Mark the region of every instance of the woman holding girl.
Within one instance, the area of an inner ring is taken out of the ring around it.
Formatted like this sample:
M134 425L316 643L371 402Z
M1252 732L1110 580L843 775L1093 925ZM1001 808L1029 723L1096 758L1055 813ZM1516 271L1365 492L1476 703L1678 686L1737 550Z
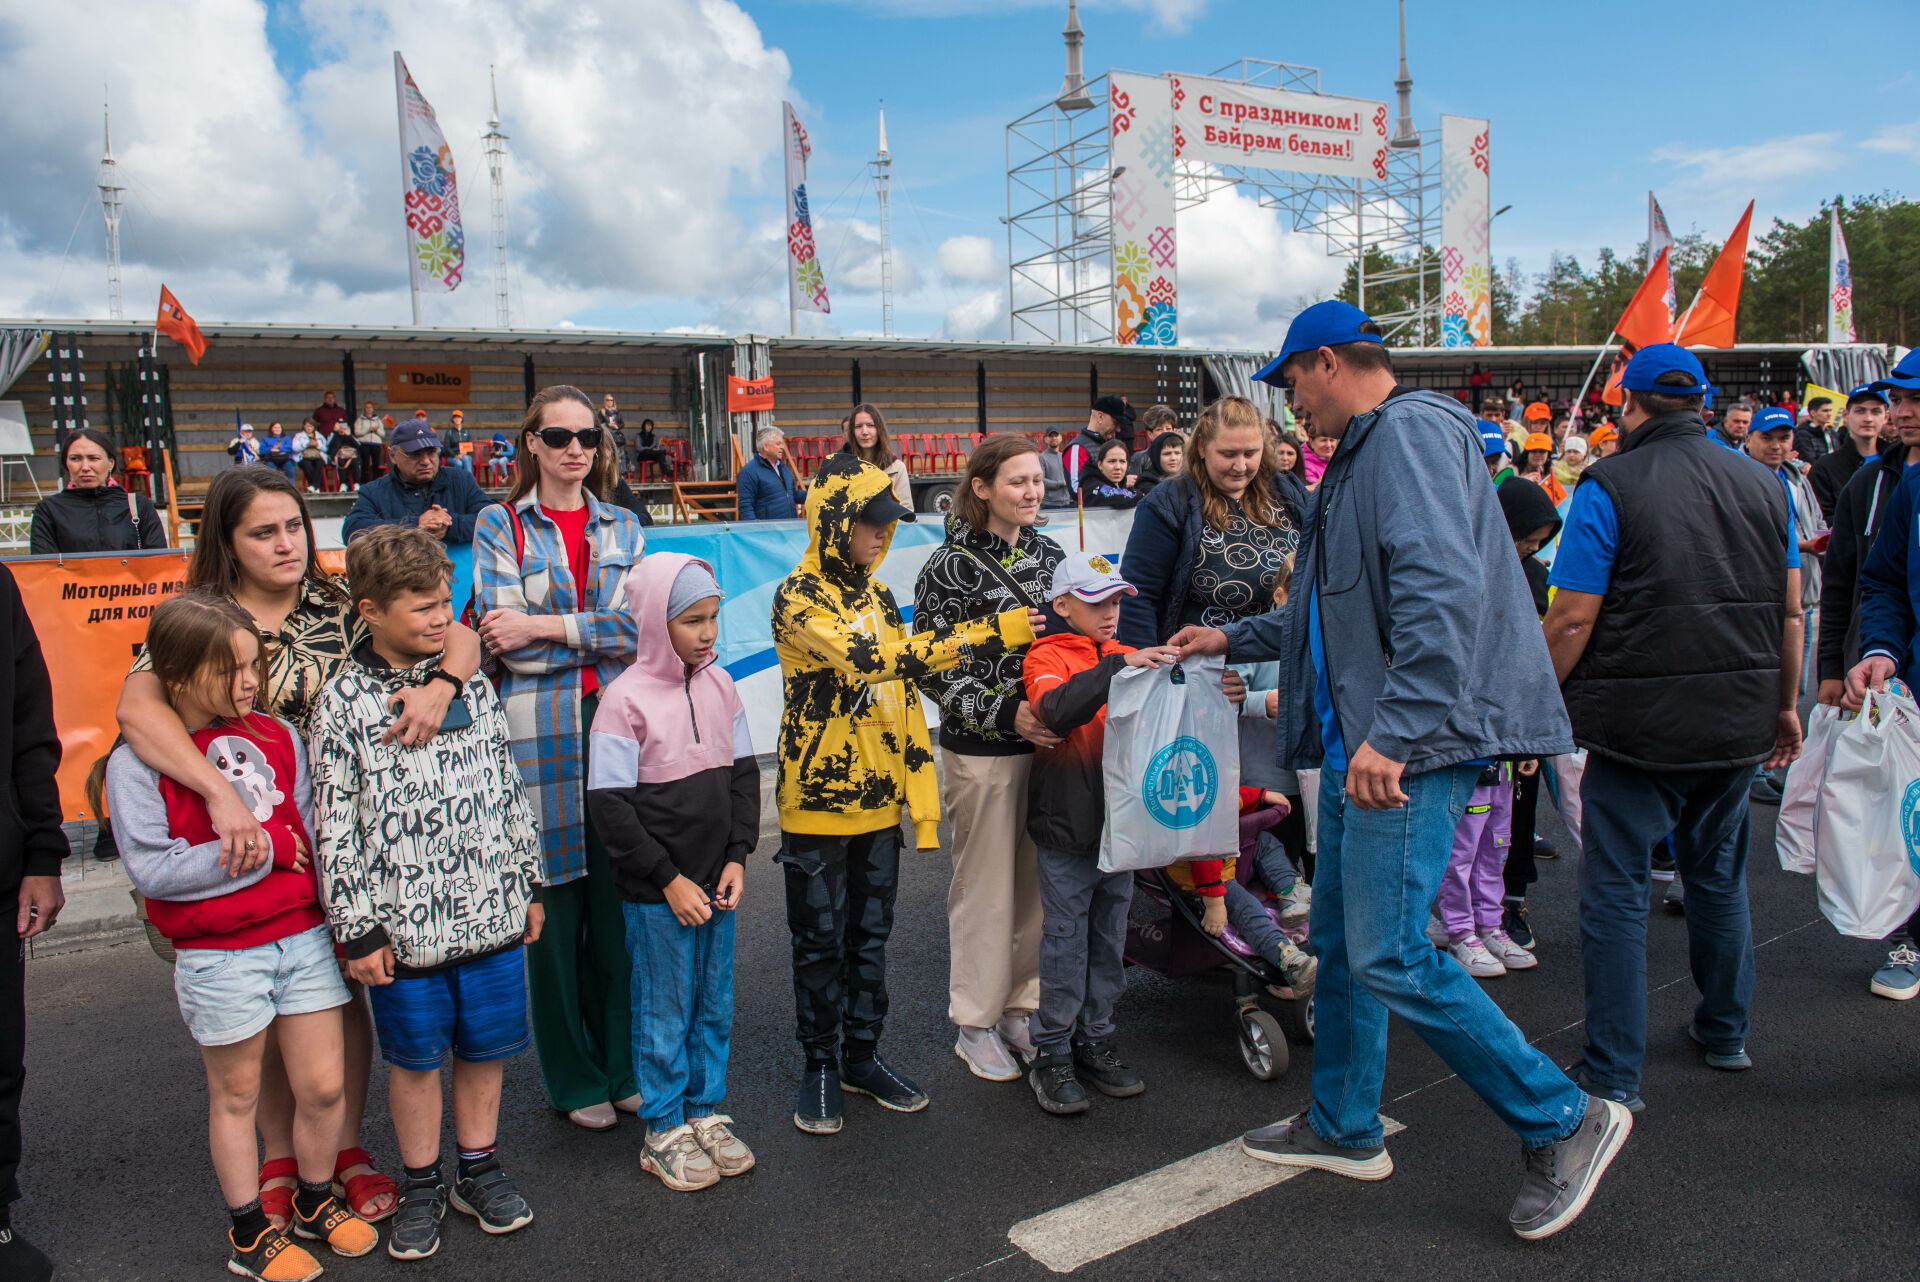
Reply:
M186 579L186 589L210 592L236 605L257 632L262 684L252 703L304 734L314 701L365 631L342 588L318 566L307 509L295 485L274 468L250 466L220 472L210 485ZM191 736L145 652L124 683L117 713L123 739L143 764L200 798L227 859L252 860L268 847L261 822ZM370 1012L358 985L348 983L351 1000L343 1009L345 1108L336 1144L335 1183L354 1213L374 1222L391 1215L398 1194L392 1179L378 1172L358 1139L365 1111L374 1040ZM262 1199L268 1218L283 1226L291 1214L295 1173L292 1099L278 1047L270 1036L265 1050L258 1121L267 1160L261 1169ZM480 647L472 631L457 626L450 631L445 670L451 681L433 681L396 697L394 721L386 733L394 742L425 744L439 728L455 689L478 670Z
M627 574L643 553L643 532L634 514L610 502L616 466L590 400L577 388L556 384L535 395L519 431L515 479L504 505L489 506L477 519L474 536L475 594L482 638L503 667L500 687L513 747L543 837L545 927L527 957L535 1042L550 1103L583 1128L603 1131L640 1107L632 1059L630 976L623 907L606 850L585 813L587 739L601 691L637 658L638 628L621 591Z
M908 470L903 460L896 456L884 418L874 405L863 402L854 406L843 424L845 441L842 452L849 453L882 470L888 477L896 500L909 509L914 507Z
M1022 1072L1009 1051L1033 1054L1026 1021L1038 1003L1041 909L1035 845L1026 832L1027 792L1035 745L1051 747L1060 742L1030 710L1020 681L1025 646L921 678L921 688L941 706L941 809L951 819L953 873L948 902L950 941L949 1018L958 1030L955 1052L976 1076L995 1081L1018 1080ZM1053 570L1066 555L1056 543L1034 531L1046 487L1039 452L1028 437L1002 432L975 446L960 479L944 542L927 560L915 585L915 630L950 629L1017 609L1038 609L1049 599Z
M152 500L122 487L115 479L119 471L119 454L107 436L96 429L83 428L70 433L59 452L64 487L36 503L31 519L30 550L33 555L102 552L169 547L167 536Z

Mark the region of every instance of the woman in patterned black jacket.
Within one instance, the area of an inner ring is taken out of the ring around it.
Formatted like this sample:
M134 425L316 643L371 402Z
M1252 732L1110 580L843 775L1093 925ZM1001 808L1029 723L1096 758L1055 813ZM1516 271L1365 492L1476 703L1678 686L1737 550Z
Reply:
M1026 1018L1037 1005L1039 937L1042 919L1035 847L1026 833L1027 786L1034 746L1057 743L1025 703L1021 677L1025 646L990 658L975 658L920 682L941 707L942 808L952 819L953 876L948 905L950 936L950 1018L959 1030L955 1050L977 1076L996 1081L1016 1080L1022 1075L1008 1048L1031 1054ZM916 584L914 627L925 632L1023 607L1038 608L1049 599L1052 572L1065 555L1059 546L1033 529L1044 494L1044 476L1037 448L1022 434L992 435L974 450L959 481L945 541L924 566Z

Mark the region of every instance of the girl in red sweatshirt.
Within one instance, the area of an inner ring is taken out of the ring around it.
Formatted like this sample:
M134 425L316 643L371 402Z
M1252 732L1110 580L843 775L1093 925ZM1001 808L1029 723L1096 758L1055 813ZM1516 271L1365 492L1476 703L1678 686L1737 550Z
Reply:
M230 599L189 591L154 610L146 641L153 668L196 745L228 779L262 825L268 849L245 849L224 860L203 799L190 789L148 768L123 744L109 757L104 781L127 873L146 900L149 918L177 949L174 986L182 1014L208 1070L210 1155L232 1218L230 1272L268 1282L303 1282L322 1272L314 1257L274 1228L261 1208L254 1108L268 1036L276 1037L294 1097L296 1155L300 1180L290 1226L298 1237L323 1241L338 1255L363 1256L379 1242L375 1230L343 1207L330 1190L342 1119L344 1064L340 1007L350 1000L334 954L311 862L311 787L301 741L287 724L251 708L258 685L258 635L251 621Z

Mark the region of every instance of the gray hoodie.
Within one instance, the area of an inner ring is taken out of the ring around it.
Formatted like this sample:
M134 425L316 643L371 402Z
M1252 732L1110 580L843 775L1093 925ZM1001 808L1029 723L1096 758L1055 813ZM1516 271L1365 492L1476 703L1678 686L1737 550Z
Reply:
M1283 609L1229 627L1230 662L1279 659L1279 765L1297 770L1318 765L1322 757L1306 613L1318 588L1321 631L1333 704L1350 755L1364 742L1414 774L1487 757L1556 755L1573 751L1570 726L1517 554L1482 458L1482 443L1470 414L1455 401L1429 391L1398 389L1381 407L1353 419L1316 492L1299 549L1290 597Z

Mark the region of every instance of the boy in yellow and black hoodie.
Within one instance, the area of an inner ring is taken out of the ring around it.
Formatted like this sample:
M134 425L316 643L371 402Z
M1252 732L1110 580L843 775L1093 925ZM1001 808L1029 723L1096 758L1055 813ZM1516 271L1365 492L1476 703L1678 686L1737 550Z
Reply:
M805 556L774 595L772 633L783 674L785 702L779 737L778 803L783 839L776 861L784 866L800 1040L807 1065L793 1121L800 1130L827 1135L842 1129L841 1088L873 1096L884 1108L909 1113L926 1107L927 1096L876 1054L887 1008L884 950L894 916L902 806L911 809L918 849L936 849L940 797L916 679L956 666L969 653L987 657L1033 641L1038 614L1017 609L948 629L908 634L890 589L872 576L890 545L894 523L914 515L893 498L887 474L847 453L832 457L813 480L804 509L811 539Z

